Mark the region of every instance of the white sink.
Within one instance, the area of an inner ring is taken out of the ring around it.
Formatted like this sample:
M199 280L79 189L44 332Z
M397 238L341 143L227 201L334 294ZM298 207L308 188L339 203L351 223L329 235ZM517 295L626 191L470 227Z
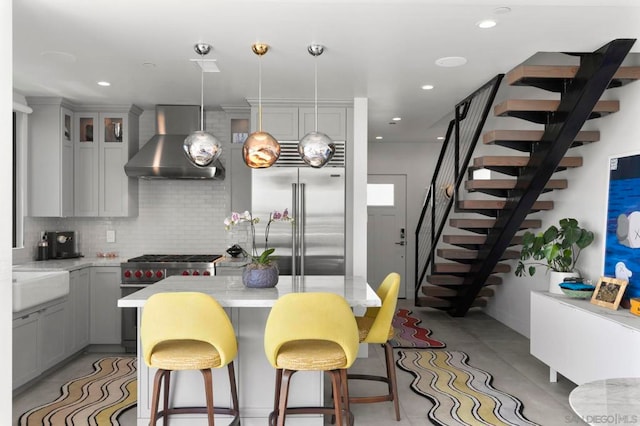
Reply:
M12 283L13 291L13 312L17 312L64 296L69 293L69 271L13 271Z

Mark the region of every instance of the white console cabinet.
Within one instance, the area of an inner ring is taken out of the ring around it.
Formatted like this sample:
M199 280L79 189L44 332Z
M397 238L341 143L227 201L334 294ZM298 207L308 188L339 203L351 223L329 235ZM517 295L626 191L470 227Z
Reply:
M640 377L640 317L635 316L625 309L613 310L591 304L589 300L573 299L563 295L557 295L544 292L531 292L531 319L530 350L532 354L550 367L550 381L555 382L559 373L578 385L601 379L627 377Z

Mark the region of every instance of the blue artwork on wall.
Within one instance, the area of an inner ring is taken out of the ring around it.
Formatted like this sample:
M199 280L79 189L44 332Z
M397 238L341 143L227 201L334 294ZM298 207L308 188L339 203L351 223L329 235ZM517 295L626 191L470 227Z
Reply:
M626 280L629 282L623 299L640 297L640 154L626 156L610 158L610 163L605 251L604 276Z

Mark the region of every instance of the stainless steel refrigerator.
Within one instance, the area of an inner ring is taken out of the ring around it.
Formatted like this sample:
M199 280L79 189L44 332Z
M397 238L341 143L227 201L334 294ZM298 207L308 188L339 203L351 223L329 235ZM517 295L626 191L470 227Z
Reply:
M345 275L345 170L343 166L338 167L329 165L319 169L303 166L277 163L269 169L252 169L252 214L261 220L256 226L256 245L260 253L265 247L265 229L270 213L275 210L281 212L286 208L293 219L292 222L273 222L270 227L267 245L276 249L274 253L276 257L281 275Z

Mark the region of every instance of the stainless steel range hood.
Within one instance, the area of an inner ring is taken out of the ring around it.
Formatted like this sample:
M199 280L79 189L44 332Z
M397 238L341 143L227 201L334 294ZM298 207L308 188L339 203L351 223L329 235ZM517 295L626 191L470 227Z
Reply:
M183 149L183 143L188 134L195 130L200 129L200 107L196 105L156 105L156 135L146 142L138 152L129 161L124 167L125 173L130 177L153 179L215 179L222 180L225 176L225 170L221 163L217 160L207 167L200 167L195 165L187 158Z

